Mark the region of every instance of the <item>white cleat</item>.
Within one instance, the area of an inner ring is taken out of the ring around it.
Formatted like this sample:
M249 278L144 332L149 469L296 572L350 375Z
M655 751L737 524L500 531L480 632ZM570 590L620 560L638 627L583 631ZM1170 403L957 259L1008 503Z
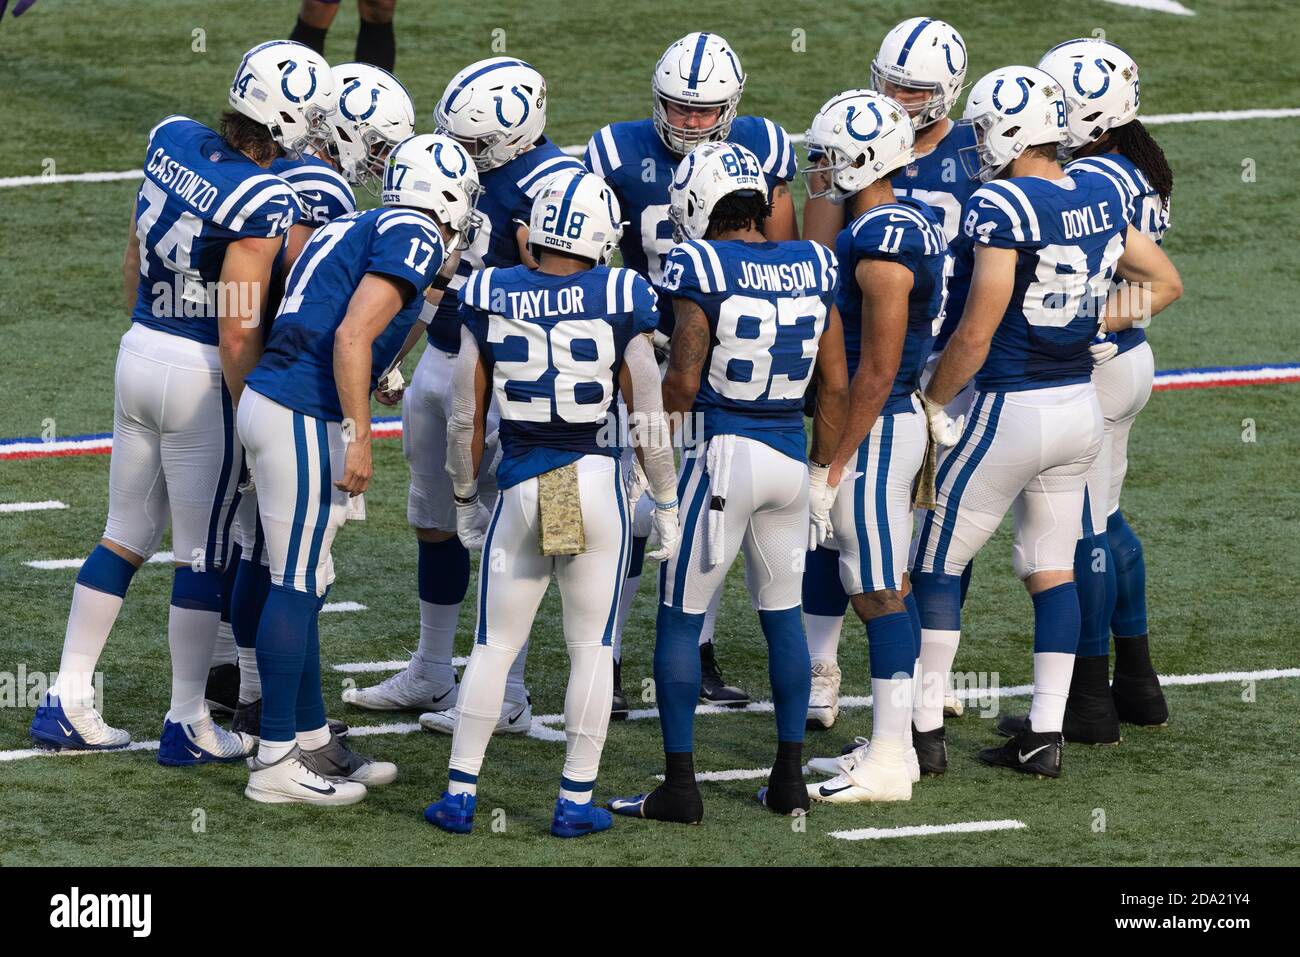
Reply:
M843 774L860 761L864 760L867 754L870 742L866 737L858 736L854 739L858 747L837 757L812 759L807 763L810 771L837 776ZM921 778L918 756L914 748L908 747L905 757L911 783L918 783Z
M47 692L30 725L29 732L36 746L49 750L111 750L126 747L132 741L129 732L107 725L98 711L93 707L64 706L55 693Z
M841 680L841 672L837 663L831 662L814 661L812 665L810 694L807 712L807 725L817 724L824 728L832 727L839 714L839 692Z
M255 756L248 759L250 774L244 795L254 801L273 804L300 803L327 806L337 806L354 804L366 798L367 790L364 784L347 781L328 781L301 763L299 747L295 746L289 753L273 764L264 764Z
M513 700L508 695L504 701L502 711L492 734L527 733L531 727L532 716L531 697L526 691L523 701ZM456 707L443 711L438 711L422 714L419 719L420 725L427 730L453 735L459 711Z
M383 711L424 711L437 712L452 709L456 705L458 688L454 670L450 669L434 678L416 677L408 666L377 685L365 688L346 688L342 694L342 700L346 703L365 709Z
M215 724L210 714L199 720L183 726L187 737L192 743L220 761L234 760L250 756L258 743L257 738L246 733L229 731Z
M960 718L964 713L964 704L951 690L946 692L943 702L943 715L946 717L955 717Z
M861 760L857 760L839 775L826 782L807 785L811 799L828 803L888 802L911 800L912 782L905 750L901 745L869 747Z

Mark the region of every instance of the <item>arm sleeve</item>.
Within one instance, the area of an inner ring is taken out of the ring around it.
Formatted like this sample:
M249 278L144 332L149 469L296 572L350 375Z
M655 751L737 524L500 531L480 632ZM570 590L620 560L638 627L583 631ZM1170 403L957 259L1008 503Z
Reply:
M652 345L645 335L636 335L628 344L624 357L632 382L634 407L628 412L633 436L638 437L642 453L643 465L655 502L665 504L676 500L676 470L668 425L663 413L661 385Z
M447 472L451 476L454 493L459 498L470 498L475 494L478 484L473 465L472 445L476 404L474 390L476 373L479 362L478 343L468 328L462 328L460 348L454 368L452 381L453 407L447 426Z

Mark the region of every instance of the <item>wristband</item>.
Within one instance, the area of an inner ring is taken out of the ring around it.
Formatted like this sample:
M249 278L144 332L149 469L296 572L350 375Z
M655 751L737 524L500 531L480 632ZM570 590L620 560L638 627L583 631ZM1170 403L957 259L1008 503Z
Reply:
M657 509L665 511L678 508L679 502L675 497L671 502L665 503L656 502L655 504Z

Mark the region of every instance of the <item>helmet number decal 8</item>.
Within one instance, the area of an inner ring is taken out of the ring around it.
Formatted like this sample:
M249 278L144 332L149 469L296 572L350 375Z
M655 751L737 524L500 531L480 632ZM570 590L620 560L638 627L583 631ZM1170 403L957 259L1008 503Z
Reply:
M586 218L586 213L579 211L570 212L565 223L557 223L557 219L560 209L559 205L552 205L546 209L541 225L542 230L564 238L575 239L581 238L582 231Z
M806 388L809 375L796 379L786 374L772 374L773 348L782 327L805 328L812 325L812 335L802 340L801 358L815 359L820 335L826 320L826 305L817 297L782 298L776 301L741 295L732 295L719 306L716 339L709 370L709 383L718 394L737 401L756 401L765 397L772 400L801 398ZM733 362L750 364L748 380L740 381L727 377ZM742 318L757 323L756 336L741 336L740 330Z
M526 358L514 360L496 359L493 372L495 396L504 419L523 422L549 422L556 418L567 423L595 423L604 417L613 395L612 369L616 351L612 326L603 319L567 320L557 323L550 329L537 323L511 321L498 314L489 314L487 339L492 345L503 344L509 339L522 340L526 351ZM533 384L550 394L536 394L527 399L511 398L506 390L510 382ZM595 402L578 402L577 389L583 383L598 385L603 392ZM573 353L576 342L584 342L595 357L578 358ZM549 388L542 382L552 370Z

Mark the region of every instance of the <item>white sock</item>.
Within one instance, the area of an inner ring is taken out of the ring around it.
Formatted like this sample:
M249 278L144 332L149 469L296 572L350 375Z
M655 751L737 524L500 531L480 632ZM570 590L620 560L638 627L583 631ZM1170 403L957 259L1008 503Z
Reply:
M912 678L898 678L878 679L873 677L871 681L873 699L872 708L872 740L892 740L902 742L905 748L911 748L912 688Z
M837 651L845 616L830 616L814 615L804 612L803 617L804 625L810 657L814 662L821 661L825 663L833 664L837 662Z
M277 762L291 751L295 745L295 740L283 741L272 741L262 736L259 741L257 757L260 762L268 765Z
M296 733L296 742L303 751L314 751L326 746L330 743L331 733L327 724L310 731L301 731Z
M609 723L612 697L612 678L611 649L597 641L593 643L569 643L570 671L565 701L566 755L563 770L564 777L576 782L595 781ZM568 792L562 790L561 796L582 803L590 801L592 792Z
M706 611L698 645L709 644L713 642L715 627L723 589L719 587L712 598Z
M1075 656L1071 654L1043 652L1033 654L1034 669L1034 689L1029 717L1030 724L1035 732L1061 732L1067 699L1072 680Z
M122 597L103 592L78 583L74 588L73 598L66 628L59 672L52 690L65 707L81 708L94 706L94 673L100 656L123 603Z
M921 662L921 693L916 696L913 707L913 723L918 731L925 732L941 727L943 723L943 699L947 676L951 670L960 639L960 631L929 629L922 628Z
M919 656L914 663L914 669L912 681L912 695L913 709L920 698L922 691L922 664ZM910 741L910 730L909 732L909 743Z
M239 704L250 704L260 699L261 695L260 675L258 669L256 655L256 650L253 646L248 648L238 647L238 655L240 674L240 684L238 696Z
M412 657L409 667L418 678L431 678L440 673L444 675L453 668L451 663L454 642L460 611L460 603L453 605L437 604L420 599L420 634L418 647Z
M593 789L579 791L575 791L561 787L559 791L559 797L579 805L590 804L592 800Z
M625 579L620 597L620 602L616 618L612 654L613 660L622 661L622 647L623 635L635 597L640 586L641 575Z
M477 788L476 783L470 783L451 780L449 779L447 787L448 793L453 796L466 793L472 796L476 795Z
M167 718L172 722L184 724L199 720L207 714L205 695L207 678L220 617L220 612L169 605L168 636L172 662L172 696Z
M211 665L213 667L225 664L234 664L238 657L238 648L235 641L231 624L227 619L219 621L216 640L214 647Z
M516 657L509 648L476 643L462 677L458 694L457 719L454 731L449 765L449 769L477 777L481 769L484 754L500 716L505 695L507 673ZM476 785L450 780L448 787L449 794L476 793Z
M520 650L509 669L506 681L505 697L512 701L522 703L525 699L527 694L524 675L528 651L527 641ZM612 665L611 667L610 678L612 683Z

